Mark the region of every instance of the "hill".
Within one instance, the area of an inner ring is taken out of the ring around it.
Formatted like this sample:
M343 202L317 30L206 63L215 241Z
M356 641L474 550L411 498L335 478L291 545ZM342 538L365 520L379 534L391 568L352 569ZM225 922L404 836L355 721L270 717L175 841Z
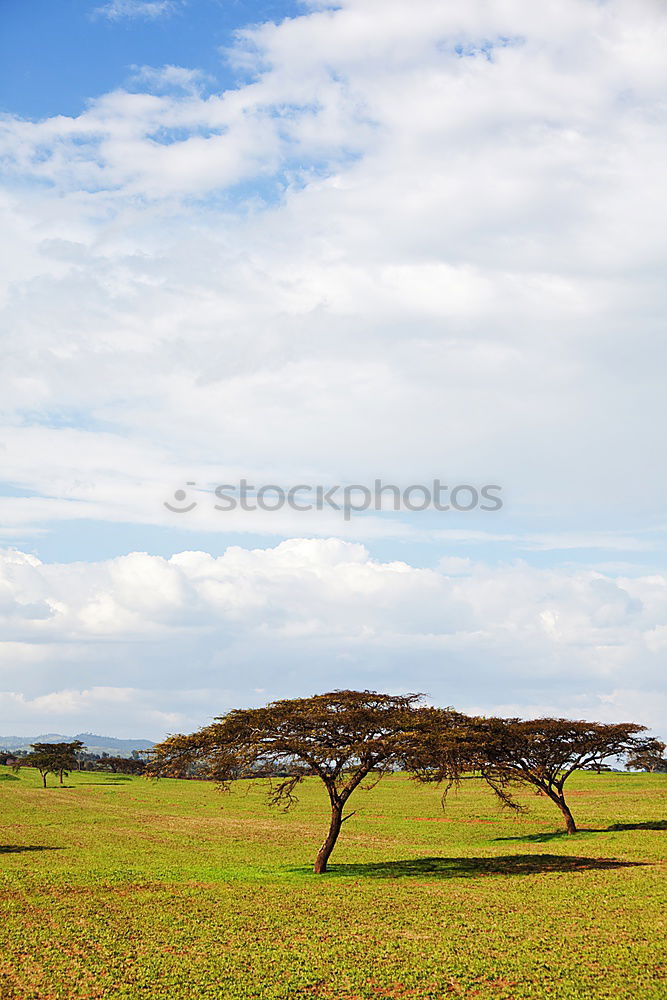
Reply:
M91 753L99 754L106 753L110 755L128 757L135 751L148 750L154 746L153 742L143 739L121 739L89 733L80 733L73 736L54 733L49 733L36 736L14 736L0 737L0 749L7 751L27 750L33 744L37 742L47 743L68 742L80 740Z

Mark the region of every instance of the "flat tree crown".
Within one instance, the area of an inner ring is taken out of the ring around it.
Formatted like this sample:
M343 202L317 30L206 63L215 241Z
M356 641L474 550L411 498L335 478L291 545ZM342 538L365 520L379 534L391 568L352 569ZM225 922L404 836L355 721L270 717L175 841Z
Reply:
M422 722L421 694L391 695L367 691L342 690L304 698L279 700L261 708L233 710L190 736L174 735L156 746L150 756L149 774L179 775L194 767L223 782L244 773L261 774L262 770L282 768L296 775L312 774L335 781L353 766L366 765L376 769L399 764L409 736Z

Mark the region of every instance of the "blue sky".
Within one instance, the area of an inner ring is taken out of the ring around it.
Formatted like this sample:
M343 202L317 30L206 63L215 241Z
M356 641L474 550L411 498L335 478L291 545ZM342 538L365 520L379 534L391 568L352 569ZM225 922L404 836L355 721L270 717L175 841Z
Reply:
M2 312L3 345L0 615L7 638L0 648L0 731L95 730L149 737L205 722L209 711L330 686L421 687L436 701L474 710L634 717L658 727L667 707L663 668L667 632L666 473L660 457L665 420L664 167L665 13L653 0L444 3L440 0L349 0L295 5L194 0L110 0L16 3L2 4ZM395 483L500 484L505 505L500 511L322 513L215 511L213 489L220 483L370 485L378 478ZM164 507L189 482L198 507L184 516Z
M143 16L140 9L133 17L130 6L126 15L111 16L103 10L112 6L99 0L35 0L29 4L14 0L3 0L1 12L0 59L2 110L35 120L58 114L74 116L81 112L89 100L126 83L132 75L133 66L195 66L209 77L209 88L225 89L235 85L238 76L228 67L221 51L231 44L234 31L249 24L292 16L303 8L296 2L248 2L244 0L200 0L185 4L174 4L173 11L157 17Z

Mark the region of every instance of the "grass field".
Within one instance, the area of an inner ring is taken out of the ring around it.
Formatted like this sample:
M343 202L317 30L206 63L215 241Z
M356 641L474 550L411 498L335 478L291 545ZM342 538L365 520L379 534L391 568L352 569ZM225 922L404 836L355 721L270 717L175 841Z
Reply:
M348 1000L359 998L522 998L666 1000L667 994L667 777L658 775L586 774L572 779L571 805L584 832L569 838L559 833L560 815L548 801L526 794L530 814L518 818L500 810L481 782L469 779L442 812L437 791L395 775L351 800L357 814L346 823L327 875L314 876L309 869L327 826L327 801L319 782L306 782L295 810L285 815L268 809L262 787L242 781L229 796L220 795L210 784L83 773L70 775L66 787L42 790L38 774L24 769L17 780L0 767L0 858L3 942L0 985L2 1000L46 1000L246 998Z

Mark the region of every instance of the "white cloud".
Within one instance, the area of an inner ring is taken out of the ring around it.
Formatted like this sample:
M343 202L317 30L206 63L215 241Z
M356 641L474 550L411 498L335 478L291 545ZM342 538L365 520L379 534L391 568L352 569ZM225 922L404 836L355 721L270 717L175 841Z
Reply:
M513 704L520 715L532 711L593 713L605 719L629 714L660 729L658 693L664 681L664 652L667 641L667 575L629 577L586 571L540 570L518 563L496 567L458 560L434 570L372 559L364 546L333 539L293 539L266 550L231 547L218 559L204 552L182 552L168 559L137 553L98 563L44 564L15 550L4 553L0 578L0 622L10 644L0 661L1 687L11 693L17 662L27 663L20 675L26 694L9 696L1 726L12 729L12 704L19 712L15 719L39 717L51 730L76 717L79 727L99 726L106 713L119 720L131 701L131 717L154 733L159 729L154 712L176 713L183 727L198 725L219 710L284 694L351 686L422 689L438 703L490 711ZM176 693L186 680L194 702L186 711ZM204 692L215 690L220 703L208 704ZM17 658L16 649L38 650ZM55 676L63 685L52 693Z
M597 528L601 509L618 535L661 522L667 478L656 456L666 413L658 319L665 292L657 277L665 246L662 189L667 148L663 120L665 16L657 5L576 0L536 6L526 1L459 6L423 0L415 6L349 0L340 7L242 31L233 53L246 65L249 82L221 94L201 95L196 66L144 70L143 92L114 91L97 99L78 118L55 117L37 123L5 119L8 163L24 178L19 193L9 184L6 201L13 250L6 263L4 318L15 344L5 367L3 440L12 456L23 453L27 423L39 422L44 452L70 454L73 427L84 427L91 443L57 474L34 462L28 485L20 457L5 465L12 480L48 495L65 489L87 518L95 506L103 519L112 507L130 520L160 519L159 502L150 514L132 452L167 486L222 467L295 481L315 472L326 481L444 476L504 483L512 511L559 519L571 533Z
M127 19L138 19L151 20L170 15L177 11L182 5L183 0L108 0L110 1L94 9L93 14L104 17L112 21Z
M172 90L181 91L193 94L198 93L205 82L213 82L213 78L208 77L199 70L172 65L166 65L161 67L143 66L135 68L132 78L133 84L143 84L153 92L159 92Z
M338 6L311 2L302 16L241 31L228 57L240 72L238 87L210 95L197 66L142 67L130 84L96 98L76 117L2 121L7 185L0 204L8 234L0 302L9 348L4 361L0 450L7 479L30 499L2 498L3 520L13 538L78 520L292 536L339 535L337 542L294 540L276 549L176 556L171 562L136 553L120 560L53 566L10 561L0 603L11 645L7 681L25 680L28 700L56 691L137 690L137 712L177 711L172 695L192 671L201 690L225 690L222 709L266 688L266 697L345 684L401 687L408 675L443 702L572 706L615 713L626 692L634 713L653 720L665 641L664 574L601 566L610 556L642 557L664 545L665 463L658 460L666 420L663 263L665 251L665 11L650 0L514 0L445 5L439 0L345 0ZM388 513L345 524L335 515L308 520L305 515L219 518L201 505L187 522L168 519L161 502L184 483L237 482L243 475L256 482L470 481L503 483L507 508L492 523L395 519ZM493 568L462 560L463 544L511 545L538 564L545 552L598 550L599 569ZM408 544L420 537L447 559L437 571L373 559L341 538ZM166 3L116 3L108 11L168 13ZM195 701L184 716L195 725L208 710ZM100 701L76 702L83 718Z
M187 727L189 720L187 711L182 710L185 705L190 711L197 708L201 709L211 697L218 697L225 705L225 692L194 692L183 690L164 692L148 691L132 688L118 688L101 686L79 690L58 690L31 698L16 692L0 691L0 720L11 720L6 724L16 727L6 736L21 735L37 736L53 730L54 723L63 735L72 735L76 732L89 731L88 723L93 720L97 725L97 735L111 735L130 738L143 731L157 735ZM166 710L160 707L168 702L179 706L179 710Z

